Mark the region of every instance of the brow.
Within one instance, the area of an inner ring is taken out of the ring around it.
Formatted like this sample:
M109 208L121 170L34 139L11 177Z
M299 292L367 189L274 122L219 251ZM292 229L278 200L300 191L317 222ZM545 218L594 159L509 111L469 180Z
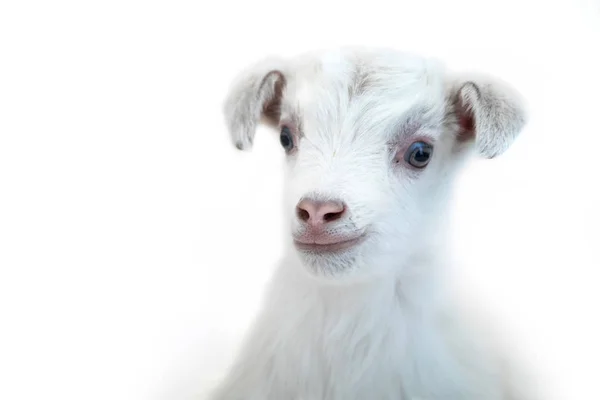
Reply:
M281 117L280 124L290 125L289 126L294 129L299 138L304 136L304 133L302 125L302 119L297 109L293 109L288 106L287 107L284 105L283 112Z
M392 130L394 137L398 138L410 136L414 135L416 132L421 131L434 130L440 126L441 118L435 108L431 105L425 105L421 104L412 107L398 119L391 124L390 129Z

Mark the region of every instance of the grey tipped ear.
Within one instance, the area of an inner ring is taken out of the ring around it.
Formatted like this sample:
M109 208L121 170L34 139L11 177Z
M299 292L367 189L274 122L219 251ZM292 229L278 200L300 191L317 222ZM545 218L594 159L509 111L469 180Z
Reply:
M478 75L467 80L457 80L453 83L451 91L451 103L459 128L457 139L460 143L474 142L477 150L480 155L487 158L494 158L507 150L523 129L527 122L527 111L522 97L514 88L498 79Z
M252 66L241 73L234 81L224 102L224 112L227 125L233 144L241 151L252 147L256 129L258 123L263 122L270 125L275 125L279 123L281 102L286 82L286 66L282 59L266 59Z

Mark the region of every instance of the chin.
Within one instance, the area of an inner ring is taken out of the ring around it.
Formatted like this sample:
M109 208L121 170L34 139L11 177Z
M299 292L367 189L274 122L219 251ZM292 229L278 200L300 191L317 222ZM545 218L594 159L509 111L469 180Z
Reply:
M327 248L312 248L294 243L294 249L304 269L309 275L312 278L325 283L334 284L345 284L354 283L367 280L372 277L376 276L376 271L371 263L367 264L364 260L372 260L374 251L377 246L366 238L364 238L350 246L346 246Z
M311 277L321 280L334 283L338 282L345 281L357 274L356 261L357 256L351 252L347 254L328 255L297 250L298 255L303 266Z

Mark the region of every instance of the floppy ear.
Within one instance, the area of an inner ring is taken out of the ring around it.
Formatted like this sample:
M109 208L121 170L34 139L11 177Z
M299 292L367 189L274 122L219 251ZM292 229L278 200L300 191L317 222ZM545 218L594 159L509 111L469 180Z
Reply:
M239 150L251 149L258 122L263 122L270 125L275 125L279 124L281 102L286 82L286 66L282 59L271 58L259 62L242 72L234 81L225 100L224 112L228 129L234 144Z
M457 79L452 83L450 95L451 112L456 118L459 128L457 140L463 143L474 143L479 154L487 158L494 158L507 150L522 130L527 122L527 112L521 95L512 87L498 79L482 76L474 76L467 79Z

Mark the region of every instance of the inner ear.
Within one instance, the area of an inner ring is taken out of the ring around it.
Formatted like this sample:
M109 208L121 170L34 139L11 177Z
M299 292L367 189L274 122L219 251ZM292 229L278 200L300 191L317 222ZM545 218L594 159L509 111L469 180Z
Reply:
M455 113L459 130L456 138L461 142L466 142L476 140L476 119L473 105L480 95L478 87L472 82L466 82L458 91L454 103Z
M270 126L274 127L278 126L281 116L281 107L283 95L283 91L286 83L284 75L279 71L272 71L266 75L260 87L266 88L266 98L264 99L261 116L262 122Z

